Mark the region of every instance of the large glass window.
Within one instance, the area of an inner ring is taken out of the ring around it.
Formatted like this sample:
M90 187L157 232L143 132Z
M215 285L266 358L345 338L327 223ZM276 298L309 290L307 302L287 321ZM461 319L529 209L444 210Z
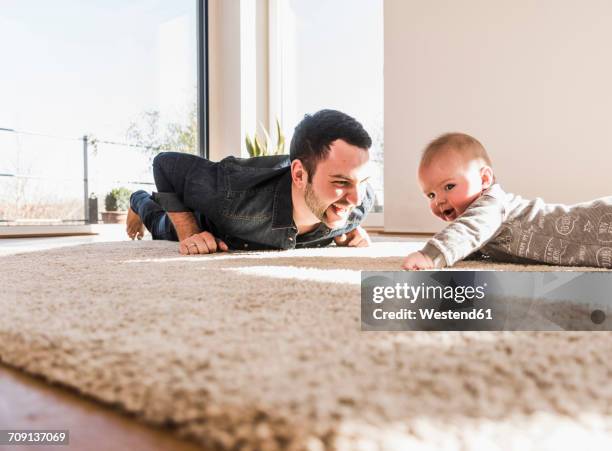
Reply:
M60 221L85 219L84 185L84 150L88 158L88 191L101 199L100 210L105 208L103 199L111 189L122 187L132 190L141 187L151 188L150 158L162 148L196 153L197 69L196 1L192 0L59 0L51 2L40 0L8 0L3 2L0 14L0 53L3 57L0 78L0 224L35 220Z
M280 54L278 61L280 68L280 94L280 119L289 137L293 127L304 115L325 108L339 109L357 118L372 136L373 142L371 152L374 168L373 184L377 194L377 211L381 209L384 201L383 194L383 0L278 0Z

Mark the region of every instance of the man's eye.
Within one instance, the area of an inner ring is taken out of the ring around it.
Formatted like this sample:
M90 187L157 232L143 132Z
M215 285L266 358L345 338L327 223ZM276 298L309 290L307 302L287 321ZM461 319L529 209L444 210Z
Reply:
M445 186L445 190L448 191L452 190L455 186L455 184L448 184Z
M435 198L435 194L433 193L428 193L427 196L429 199L433 199Z
M333 182L336 186L343 187L345 187L349 185L350 184L346 181L337 181Z

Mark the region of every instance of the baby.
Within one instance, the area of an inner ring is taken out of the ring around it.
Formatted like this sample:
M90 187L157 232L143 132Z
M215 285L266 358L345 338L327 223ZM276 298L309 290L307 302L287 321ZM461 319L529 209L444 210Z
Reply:
M429 202L432 213L450 224L432 238L421 251L411 253L405 258L402 267L409 270L439 268L452 265L478 251L493 261L521 263L531 263L538 262L557 265L591 266L612 268L612 196L590 202L568 206L557 204L546 204L540 199L526 200L517 195L504 192L495 179L490 158L481 143L471 136L460 133L450 133L441 136L429 144L423 153L418 172L419 183Z

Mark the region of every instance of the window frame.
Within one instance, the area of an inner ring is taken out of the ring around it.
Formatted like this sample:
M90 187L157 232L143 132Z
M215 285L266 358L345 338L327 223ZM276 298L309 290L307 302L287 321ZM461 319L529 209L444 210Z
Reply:
M197 146L199 155L205 158L209 157L209 75L208 21L208 0L195 0L197 4L196 24L197 34Z
M268 92L266 97L268 104L268 130L274 130L276 126L275 118L283 118L283 101L282 82L283 72L282 67L283 63L282 54L282 34L281 30L282 22L282 8L286 5L286 0L268 0L268 76ZM382 212L370 212L361 225L370 229L384 229L384 203ZM386 192L386 185L383 185L383 192Z

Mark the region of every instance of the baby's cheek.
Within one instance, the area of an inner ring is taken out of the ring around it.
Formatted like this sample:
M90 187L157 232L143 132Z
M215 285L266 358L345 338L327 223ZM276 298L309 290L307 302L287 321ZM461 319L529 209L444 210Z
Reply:
M479 194L478 193L468 197L467 196L462 200L461 207L461 213L463 213L479 196Z

